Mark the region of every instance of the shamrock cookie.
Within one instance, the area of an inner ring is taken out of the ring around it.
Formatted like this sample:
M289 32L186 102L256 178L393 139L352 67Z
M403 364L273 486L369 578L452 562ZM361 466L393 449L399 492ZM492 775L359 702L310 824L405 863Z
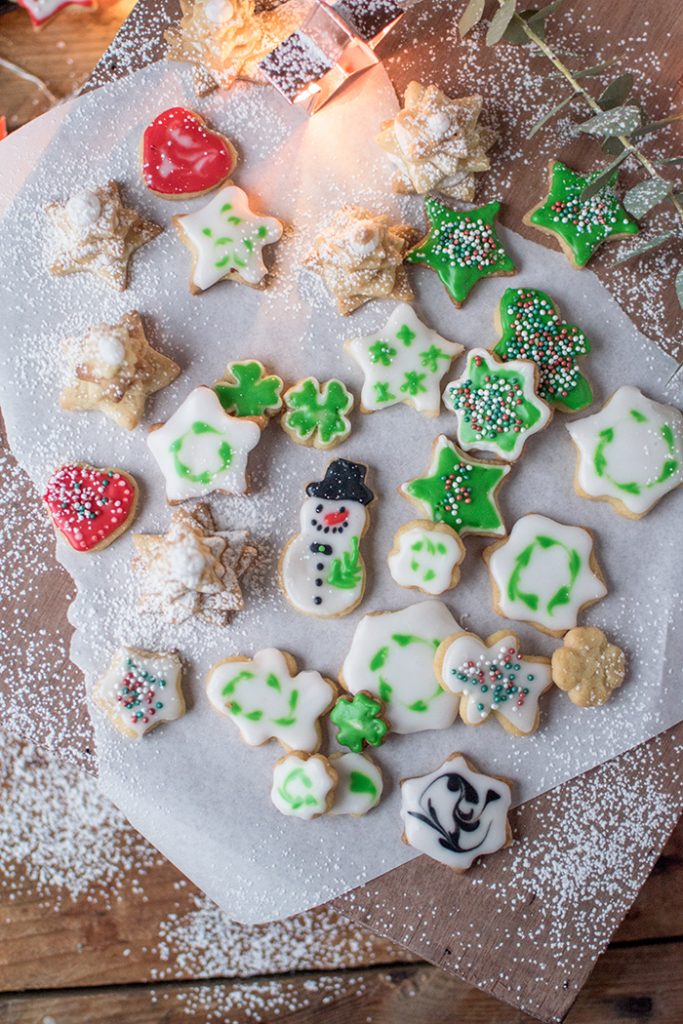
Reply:
M110 181L104 186L93 189L84 189L74 195L64 203L52 202L45 209L53 227L55 236L55 250L49 269L53 275L62 276L83 272L94 274L119 291L125 290L127 286L129 259L136 250L160 234L163 229L156 224L143 218L133 209L123 205L117 181Z
M231 142L222 134L209 129L204 119L199 115L182 107L173 107L162 112L145 129L142 140L142 175L148 189L161 198L188 199L201 195L223 184L233 172L237 161L237 155Z
M365 691L360 691L353 696L341 695L330 712L330 720L337 729L337 743L359 754L365 745L377 747L383 743L390 726L383 718L383 703Z
M278 759L274 766L271 799L278 811L285 815L307 820L317 817L331 810L334 802L338 776L335 769L327 758L319 754L310 755L300 751L294 751Z
M334 703L336 691L333 683L315 671L297 672L297 663L290 654L269 647L260 651L252 659L242 656L227 658L211 667L207 679L207 696L212 706L236 723L244 742L251 746L259 746L274 738L287 749L312 753L319 749L321 740L320 719Z
M109 468L101 469L82 463L63 465L50 478L43 496L57 534L63 536L73 549L80 552L98 551L107 547L132 524L137 509L138 487L134 478L122 470Z
M527 438L543 429L552 417L552 410L537 392L538 371L535 363L525 360L512 360L503 364L484 349L471 349L468 353L466 368L462 376L446 385L443 395L444 405L457 416L457 440L465 451L475 449L490 452L508 461L515 461L521 453Z
M435 596L455 587L460 579L460 564L465 556L465 548L460 536L449 526L424 520L414 520L399 528L395 535L392 548L387 559L391 576L398 585L410 589L416 589L428 594Z
M597 707L605 704L614 691L622 685L626 672L624 652L617 646L609 643L603 631L594 627L579 627L568 631L563 640L563 646L554 651L551 660L553 682L561 689L567 692L572 702L579 707Z
M498 615L528 622L544 633L559 637L576 625L580 612L606 595L607 589L593 550L593 536L586 528L562 524L539 514L527 514L517 521L508 537L485 549L483 556L488 565L493 591L493 605Z
M466 724L476 726L482 724L492 712L508 733L519 736L527 736L536 731L540 722L539 697L552 686L550 659L538 656L521 656L519 640L515 634L499 631L483 641L473 633L459 632L445 639L436 652L435 669L437 676L445 690L460 697L460 717Z
M193 616L211 625L226 626L245 605L239 580L249 569L258 555L247 530L218 531L208 505L199 502L192 509L178 508L173 512L169 529L165 535L137 534L132 537L135 551L131 566L140 580L140 609L146 612L159 615L172 624L180 624Z
M60 395L60 407L67 411L100 411L126 430L134 429L140 423L147 397L171 383L180 374L180 367L171 359L152 348L146 336L142 319L138 313L133 311L123 315L116 324L98 324L91 327L83 337L66 339L63 345L71 379Z
M469 211L456 211L431 198L426 198L425 204L429 225L428 235L407 253L406 262L424 265L436 272L456 307L460 308L478 281L487 276L508 276L515 273L515 265L502 247L495 230L495 221L501 205L498 201Z
M172 504L207 495L217 490L227 494L244 494L248 492L247 464L248 453L258 444L261 434L258 424L249 419L232 417L225 413L215 392L209 387L201 386L194 389L167 422L152 428L147 443L165 478L168 503Z
M342 315L347 315L372 298L389 298L411 300L413 296L403 264L405 254L414 237L414 230L405 224L392 224L388 216L375 214L357 206L345 206L334 213L323 233L316 238L304 266L320 276Z
M458 752L450 755L442 765L431 773L401 781L401 815L404 827L403 842L460 873L467 870L477 857L498 851L511 844L512 834L507 815L512 801L509 780L480 773L468 758Z
M440 687L434 672L434 656L441 642L459 628L447 607L439 601L427 599L396 612L375 612L365 616L358 624L340 674L340 683L352 694L366 691L377 695L384 704L393 731L400 734L447 728L452 725L457 715L458 701Z
M617 513L632 519L642 518L668 493L683 483L683 416L678 409L658 403L642 394L636 387L625 385L618 389L598 413L567 424L567 428L577 448L578 454L575 488L582 497L609 501Z
M340 815L363 816L378 804L383 790L383 782L381 772L375 763L368 756L358 753L339 753L331 754L329 760L338 777L333 806L328 813L334 816Z
M179 719L184 715L186 708L181 686L181 663L177 653L161 653L145 651L135 647L124 646L117 650L106 673L94 684L93 699L96 705L107 714L114 726L124 735L133 739L138 739L162 723Z
M361 411L368 413L375 412L401 402L412 405L419 412L432 416L438 415L440 410L440 381L454 359L463 352L463 345L445 340L422 323L410 305L402 303L394 310L382 331L365 336L347 340L344 347L364 371L365 379L361 394Z
M575 267L582 268L587 264L598 247L607 240L618 239L637 233L639 229L637 223L626 211L617 197L614 186L619 171L615 171L612 181L589 199L581 199L582 190L594 179L595 174L584 178L559 161L552 161L549 166L549 191L547 197L524 216L524 222L544 233L555 236L568 259Z
M267 375L264 365L256 360L230 362L228 365L223 379L213 386L222 406L227 413L239 417L247 417L257 420L261 426L265 426L268 418L275 416L281 410L283 381L278 375Z
M280 221L270 216L261 217L251 211L247 195L237 186L229 185L222 188L205 206L193 213L173 216L173 223L182 241L190 250L193 256L193 267L190 279L190 291L196 295L222 280L232 280L254 287L261 285L268 271L262 257L262 247L275 243L281 238L283 229Z
M346 440L351 432L351 426L348 416L354 405L354 397L340 380L334 378L320 384L316 378L308 377L287 390L284 395L284 410L281 420L282 428L296 443L324 450L330 449Z
M95 0L16 0L17 3L27 11L34 29L40 29L50 21L63 9L67 7L78 7L93 11L96 6Z
M579 369L578 359L591 351L590 342L579 328L562 320L552 299L545 293L537 289L509 288L503 295L497 311L496 324L502 336L493 349L494 355L505 362L520 359L533 361L538 368L538 393L541 398L562 412L578 412L592 403L591 385Z
M367 466L339 458L329 464L323 480L308 484L306 488L307 499L303 503L300 514L300 533L288 541L281 555L279 567L280 584L287 599L299 612L319 617L336 617L348 614L362 601L366 578L365 564L360 553L360 541L369 526L369 507L375 496L365 483Z
M485 152L495 143L496 133L477 125L483 103L480 96L450 98L433 84L425 86L413 80L406 88L403 109L393 118L382 123L376 142L387 154L396 172L392 184L394 191L401 193L426 193L437 190L454 199L471 202L475 193L475 174L489 169L491 164Z

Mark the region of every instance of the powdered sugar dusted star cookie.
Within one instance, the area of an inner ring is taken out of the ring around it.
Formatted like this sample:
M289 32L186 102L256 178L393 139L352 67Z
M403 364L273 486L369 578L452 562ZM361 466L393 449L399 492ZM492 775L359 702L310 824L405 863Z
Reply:
M334 816L348 814L356 817L364 815L379 803L383 789L382 775L377 765L366 755L352 752L348 753L339 752L331 755L329 759L338 776L336 791L333 805L328 813Z
M278 811L285 815L307 820L320 816L330 810L333 806L338 776L335 769L327 758L319 754L312 755L298 751L293 751L276 761L274 766L271 799Z
M394 581L400 586L420 591L435 596L455 587L460 579L460 564L465 556L465 548L460 536L447 525L426 520L414 520L399 528L395 535L393 545L388 557L389 570Z
M92 699L107 715L118 730L127 737L139 739L160 724L178 719L185 714L185 703L181 687L181 662L177 654L152 652L133 647L123 646L117 650L106 673L95 682Z

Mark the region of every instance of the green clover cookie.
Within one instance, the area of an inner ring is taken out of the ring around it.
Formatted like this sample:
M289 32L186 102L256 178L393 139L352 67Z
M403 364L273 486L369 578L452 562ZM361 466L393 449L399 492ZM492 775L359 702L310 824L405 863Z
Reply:
M341 696L330 712L330 719L338 730L337 741L356 753L360 753L366 744L377 748L382 744L389 728L388 724L383 718L383 703L366 691L360 691L353 696Z
M281 424L286 433L297 443L325 450L332 448L346 440L351 432L351 425L347 415L354 406L354 397L342 382L334 378L321 384L316 378L310 377L299 382L284 393L285 410L282 417Z
M213 386L224 410L234 416L261 418L274 416L282 407L281 393L283 386L283 380L275 375L267 375L263 364L256 360L230 362L226 369L224 378Z

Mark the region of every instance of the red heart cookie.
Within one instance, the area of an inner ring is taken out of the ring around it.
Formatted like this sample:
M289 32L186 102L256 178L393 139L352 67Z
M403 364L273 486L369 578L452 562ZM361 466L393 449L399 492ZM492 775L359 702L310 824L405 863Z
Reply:
M130 475L119 469L98 469L85 464L64 465L54 473L48 482L44 498L49 510L55 529L64 536L73 549L84 552L102 549L107 546L132 523L136 510L138 494L137 484Z
M172 107L160 114L145 130L142 142L142 173L147 187L162 198L186 198L202 194L215 188L224 182L233 171L238 158L233 146L225 136L210 129L199 115L182 107Z

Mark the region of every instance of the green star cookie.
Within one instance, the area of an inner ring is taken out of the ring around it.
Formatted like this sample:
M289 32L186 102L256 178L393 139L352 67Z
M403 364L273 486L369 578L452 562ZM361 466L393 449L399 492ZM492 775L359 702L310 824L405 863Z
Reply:
M509 275L515 273L515 265L502 247L495 230L495 222L501 203L493 202L470 211L458 212L431 198L426 198L425 204L430 227L427 236L406 255L406 262L427 265L436 272L456 306L460 307L478 281L487 276Z
M389 727L382 717L384 704L367 691L360 691L353 696L341 696L330 712L330 719L338 730L337 741L356 753L360 753L366 744L375 747L381 746Z
M510 470L510 466L489 462L479 462L470 458L459 450L445 435L440 435L435 442L430 463L426 475L404 483L400 490L404 496L420 505L435 522L445 523L462 536L469 534L479 534L491 536L502 536L507 532L497 504L496 490Z
M616 239L639 232L638 224L627 212L617 197L614 187L618 171L614 173L611 182L589 199L583 200L579 197L583 189L595 178L595 174L584 178L559 161L550 163L549 192L545 199L524 217L524 222L546 233L557 236L569 260L577 267L584 267L601 244L610 239Z
M282 406L281 392L283 387L283 380L275 375L266 375L265 368L258 360L232 362L227 366L224 379L214 384L214 389L224 410L228 413L240 417L269 417L275 415Z

